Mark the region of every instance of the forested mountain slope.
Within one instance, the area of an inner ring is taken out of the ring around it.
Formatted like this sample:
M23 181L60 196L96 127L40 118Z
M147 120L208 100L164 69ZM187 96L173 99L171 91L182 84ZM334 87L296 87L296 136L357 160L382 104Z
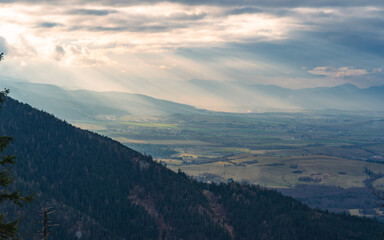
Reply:
M60 240L69 239L381 239L384 235L384 226L376 221L343 215L332 214L312 209L289 197L285 197L276 192L253 186L243 186L236 183L217 185L210 185L196 182L180 172L174 173L150 158L128 148L117 142L94 133L76 128L52 116L9 98L0 111L0 134L15 137L14 143L7 149L7 153L16 155L18 160L14 170L18 180L17 186L25 193L36 192L36 200L22 212L16 213L25 215L22 227L22 239L37 239L35 232L42 229L37 220L41 207L51 206L57 211L52 214L52 221L60 225L51 229L50 239Z

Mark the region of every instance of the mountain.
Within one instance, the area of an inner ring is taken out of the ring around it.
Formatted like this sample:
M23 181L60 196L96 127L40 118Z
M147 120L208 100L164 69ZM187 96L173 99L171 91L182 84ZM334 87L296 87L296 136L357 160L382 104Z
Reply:
M330 213L312 209L294 199L258 186L243 185L233 182L221 185L200 183L192 179L181 172L175 173L144 155L106 137L74 127L50 114L35 109L12 99L8 98L0 112L0 134L15 137L14 141L6 150L6 154L18 155L13 175L18 179L15 187L20 189L22 193L36 192L36 200L24 209L8 210L18 216L23 216L21 239L35 239L35 232L41 229L39 213L42 207L51 207L56 211L50 215L50 221L60 226L50 228L50 239L114 239L118 240L129 239L362 239L381 239L384 234L384 225L375 220Z
M207 113L207 111L183 104L157 99L143 95L117 92L95 92L83 90L66 90L55 85L19 82L9 79L3 77L0 81L1 88L6 88L11 89L10 96L21 101L26 102L37 108L51 113L63 119L72 120L114 119L128 115L138 115L153 116L175 114L202 114Z
M158 99L144 95L118 92L98 92L82 90L67 90L53 85L21 82L5 77L0 77L0 84L1 88L7 87L11 90L10 96L23 102L27 102L36 108L44 110L68 121L118 119L128 115L143 116L158 116L176 114L210 114L210 111L199 109L192 106L197 106L210 110L240 113L251 112L294 112L312 110L372 111L384 111L384 90L384 86L380 86L362 89L350 84L333 87L322 87L293 90L272 85L265 85L247 84L239 82L225 82L202 80L191 80L184 83L183 88L177 91L180 101L191 104L189 105Z
M225 82L202 80L195 79L188 82L190 84L209 95L217 102L230 102L231 104L221 110L236 112L255 112L278 111L286 112L287 111L318 110L325 110L329 109L353 111L384 111L384 101L384 86L379 86L361 89L351 84L346 84L334 87L322 87L298 89L289 89L271 85L246 84L241 82ZM210 110L216 106L211 106Z

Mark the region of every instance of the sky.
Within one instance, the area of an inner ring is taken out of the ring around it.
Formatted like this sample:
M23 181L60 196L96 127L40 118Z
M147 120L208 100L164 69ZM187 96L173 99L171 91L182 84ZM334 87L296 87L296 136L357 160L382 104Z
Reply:
M130 1L114 0L48 0L0 0L0 51L5 53L5 60L0 65L0 76L17 81L25 81L54 84L71 89L83 89L101 91L121 91L144 94L194 105L203 106L193 95L198 96L198 89L189 94L189 81L194 79L251 84L275 85L295 89L322 86L333 86L350 83L363 88L384 84L384 0L310 0L306 1L292 0L214 0L210 1L192 0L157 1L151 0Z

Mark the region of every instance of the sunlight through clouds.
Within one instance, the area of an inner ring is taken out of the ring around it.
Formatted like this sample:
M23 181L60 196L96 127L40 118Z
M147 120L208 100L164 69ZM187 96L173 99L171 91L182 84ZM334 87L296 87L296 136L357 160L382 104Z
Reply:
M50 6L44 6L44 11L40 7L28 8L16 4L7 9L3 8L3 22L1 28L3 35L11 45L17 45L18 38L25 36L31 44L35 46L39 53L46 56L51 55L57 45L66 48L70 45L80 48L88 48L96 55L101 56L110 53L118 54L139 52L156 52L183 47L207 47L228 42L241 42L249 40L271 40L283 38L288 31L294 27L293 20L286 17L282 18L261 13L225 16L226 8L203 6L185 6L177 4L161 3L162 4L112 8L89 8L69 7L59 10ZM75 57L68 54L69 59ZM45 15L39 15L42 11ZM85 65L87 61L83 61Z
M302 2L294 0L278 1L192 1L177 0L167 2L150 0L142 1L60 1L16 0L12 1L0 1L0 13L2 17L0 33L4 43L0 43L1 51L6 53L7 61L0 66L1 75L28 81L56 84L69 88L79 88L93 90L111 90L141 93L189 104L202 95L197 88L192 94L186 92L189 80L195 79L262 84L271 84L292 88L327 86L350 83L363 87L383 84L384 73L372 69L383 69L384 55L383 33L384 19L384 5L374 1L343 3L323 0ZM210 99L220 105L220 100Z

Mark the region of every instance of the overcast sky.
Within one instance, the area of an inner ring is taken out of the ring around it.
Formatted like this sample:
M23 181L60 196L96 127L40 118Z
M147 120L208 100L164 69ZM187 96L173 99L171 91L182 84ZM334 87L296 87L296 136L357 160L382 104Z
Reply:
M329 86L351 83L361 87L384 85L384 1L380 0L267 0L218 0L214 1L190 0L177 0L166 2L150 0L131 1L113 0L86 1L56 0L0 1L0 50L6 53L5 61L0 64L1 75L27 81L49 83L67 87L94 90L115 90L142 93L164 98L183 87L184 82L193 79L202 79L220 81L239 81L258 84L272 84L290 88Z

